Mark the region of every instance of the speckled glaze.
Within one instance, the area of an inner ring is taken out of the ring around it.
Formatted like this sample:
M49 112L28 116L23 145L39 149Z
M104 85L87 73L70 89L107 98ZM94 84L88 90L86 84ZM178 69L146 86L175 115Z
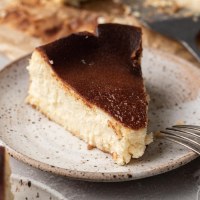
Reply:
M21 199L34 200L40 199L45 200L68 200L56 191L50 188L45 185L34 180L31 180L27 178L16 175L12 175L11 179L12 189L12 190L14 197L15 200L23 200Z
M96 149L91 150L87 150L87 144L67 132L61 127L48 119L40 113L25 103L29 82L28 79L28 74L25 68L27 65L29 57L25 57L11 64L0 73L0 138L5 144L10 154L22 161L40 169L73 178L92 181L124 181L142 178L165 172L181 166L197 157L195 153L179 145L163 140L157 140L148 147L143 157L136 160L133 159L127 166L119 166L114 163L110 155L102 152ZM145 79L147 90L151 98L149 110L149 132L154 131L154 132L177 123L179 121L183 121L188 124L200 124L200 118L198 113L200 113L200 90L200 70L193 66L189 63L174 56L151 49L145 49L142 63L143 75Z

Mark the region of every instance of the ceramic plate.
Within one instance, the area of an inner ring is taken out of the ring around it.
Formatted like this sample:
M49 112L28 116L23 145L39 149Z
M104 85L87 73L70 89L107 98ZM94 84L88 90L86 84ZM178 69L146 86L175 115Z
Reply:
M67 200L62 195L54 190L51 189L45 185L34 180L33 180L23 177L16 175L12 175L11 179L12 191L15 200L35 200L39 199L46 200Z
M40 169L69 177L86 180L99 181L122 181L142 178L165 172L178 167L194 159L198 156L191 151L177 144L163 140L159 140L150 145L142 158L136 160L132 160L127 166L119 166L114 163L110 155L104 153L96 149L88 150L86 144L66 131L60 126L51 121L30 106L25 103L29 82L29 78L26 68L29 57L24 57L6 67L0 74L0 138L5 144L10 154L14 157L22 161ZM153 131L157 131L182 121L188 124L200 124L200 119L199 115L200 111L200 70L189 63L174 56L154 50L145 49L143 59L143 74L145 79L147 90L151 98L149 110L149 132Z

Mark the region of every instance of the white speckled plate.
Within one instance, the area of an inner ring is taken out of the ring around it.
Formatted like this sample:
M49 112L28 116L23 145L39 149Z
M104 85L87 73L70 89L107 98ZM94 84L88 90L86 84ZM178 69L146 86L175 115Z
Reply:
M16 175L12 175L11 179L12 191L12 192L14 196L14 200L36 200L40 199L45 200L66 200L66 198L56 191L50 188L45 185L34 180L33 180L23 177Z
M29 57L25 57L9 65L0 74L0 139L5 143L10 154L14 157L22 161L40 169L69 177L86 180L99 181L122 181L142 178L165 172L178 167L194 159L198 156L189 150L179 145L166 141L156 141L149 146L144 156L137 160L133 160L126 166L119 166L114 163L110 155L104 153L96 149L91 150L87 150L87 146L84 142L73 136L58 125L48 119L40 113L24 102L27 92L29 83L28 76L26 69ZM174 56L154 50L145 49L143 59L143 74L146 80L147 91L150 95L151 99L149 111L149 131L156 131L174 124L178 121L183 121L189 124L200 124L200 90L200 70L189 63Z

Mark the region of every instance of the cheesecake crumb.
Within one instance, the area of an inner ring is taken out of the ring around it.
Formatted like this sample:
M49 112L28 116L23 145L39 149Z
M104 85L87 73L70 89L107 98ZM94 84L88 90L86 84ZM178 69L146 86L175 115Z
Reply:
M185 124L183 120L177 120L176 123L176 125L184 125Z
M88 144L87 147L88 150L91 150L95 148L93 145Z
M112 156L114 160L117 160L118 156L116 152L115 152L111 154L113 155Z
M157 138L161 137L161 132L159 131L157 131L153 133L154 137Z
M53 60L49 60L49 63L53 65L54 64Z
M145 140L145 144L148 145L152 143L154 139L154 135L152 131L151 133L147 134Z

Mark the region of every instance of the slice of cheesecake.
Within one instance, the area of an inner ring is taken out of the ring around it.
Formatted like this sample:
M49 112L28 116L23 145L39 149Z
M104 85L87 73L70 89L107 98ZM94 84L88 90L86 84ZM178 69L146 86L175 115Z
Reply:
M11 172L9 162L9 157L4 147L0 146L0 200L12 200L13 198L13 196L11 192L10 176Z
M32 56L28 69L30 76L30 85L28 93L27 102L35 107L49 118L62 126L76 136L88 143L89 148L96 147L102 151L110 153L117 164L122 165L129 162L133 158L137 158L142 156L148 143L152 142L152 138L146 134L147 126L147 106L148 108L147 96L143 82L140 62L142 52L141 29L133 26L114 24L103 24L97 26L96 34L84 32L73 34L49 44L36 48Z

